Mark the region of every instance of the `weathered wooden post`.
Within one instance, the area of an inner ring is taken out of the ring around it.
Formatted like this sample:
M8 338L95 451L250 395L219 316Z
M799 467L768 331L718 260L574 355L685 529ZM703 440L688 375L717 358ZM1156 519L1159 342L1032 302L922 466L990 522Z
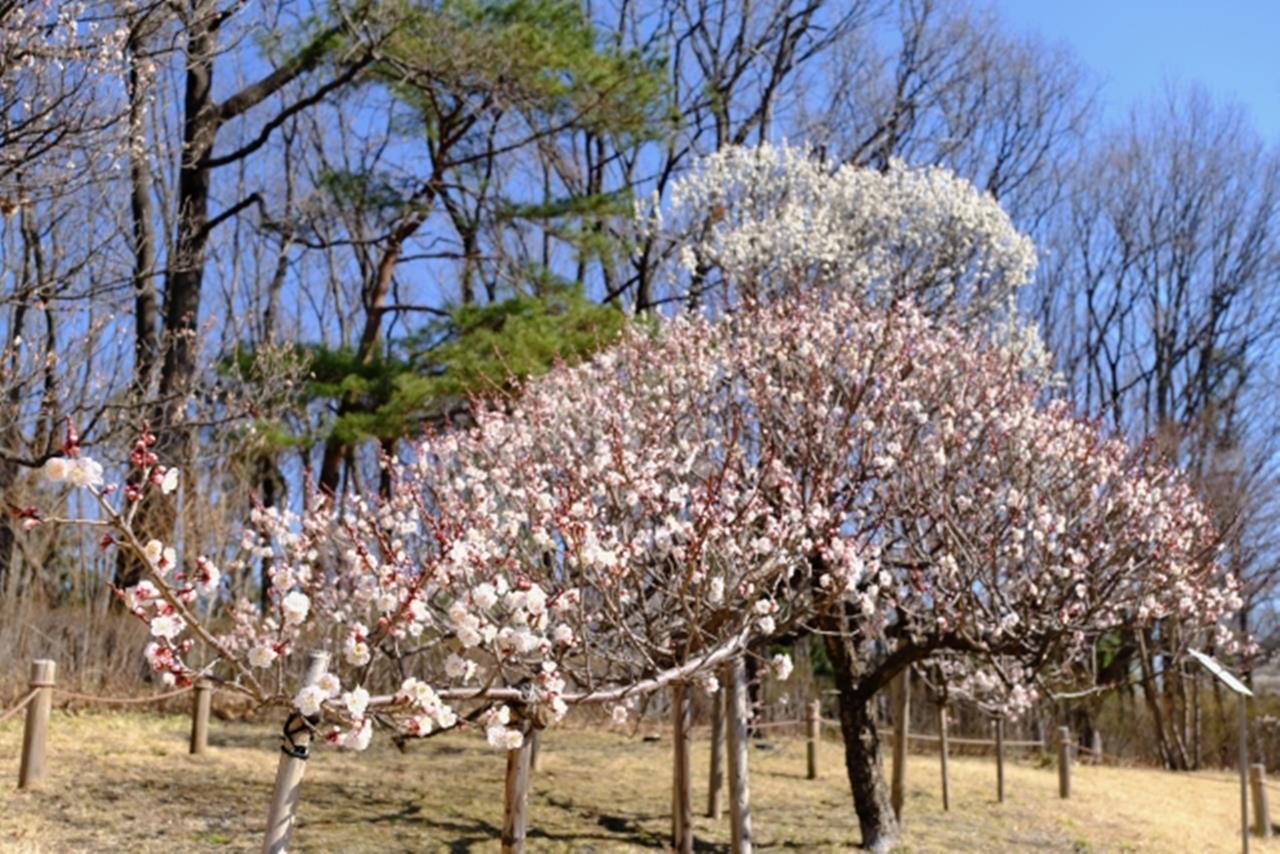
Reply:
M817 766L817 753L820 736L820 713L821 705L819 700L815 699L808 704L806 724L807 732L807 778L811 780L816 779L818 775Z
M681 854L692 854L693 840L691 783L692 726L691 704L688 687L684 682L675 682L672 687L673 755L673 849Z
M893 684L893 715L894 719L893 770L891 785L891 803L897 820L901 823L904 803L907 750L907 742L909 731L910 693L910 667L901 672Z
M209 719L212 693L212 684L206 679L198 679L194 685L192 709L192 725L190 737L189 751L190 755L200 755L207 752Z
M940 764L942 791L942 801L944 811L949 811L949 786L948 763L949 746L948 735L948 712L946 704L939 704L939 713L940 755Z
M1259 837L1267 838L1271 836L1271 823L1269 815L1269 803L1266 782L1265 764L1251 764L1249 776L1252 794L1254 822L1253 823L1254 831Z
M712 695L711 736L708 801L706 817L718 820L721 816L721 792L724 782L724 753L725 693L722 687Z
M1059 755L1058 759L1059 771L1059 793L1061 799L1069 799L1071 790L1071 732L1067 726L1059 727Z
M1102 737L1100 732L1096 727L1092 730L1090 751L1091 757L1091 763L1095 765L1101 765L1103 760L1103 752Z
M1004 717L999 717L994 721L995 737L995 745L997 780L997 799L1001 804L1004 800L1005 786L1004 761Z
M41 782L45 774L46 762L46 746L53 691L56 674L56 664L53 660L39 659L31 662L29 674L29 688L36 693L27 706L18 784L19 789L31 788Z
M518 725L523 735L522 743L518 748L507 751L507 763L504 792L504 814L501 845L502 854L524 854L526 847L528 808L528 794L531 764L536 731L522 709Z
M724 664L722 681L726 689L726 712L728 783L731 829L731 854L751 854L752 846L748 765L748 700L744 667L740 658Z
M263 847L264 854L282 854L287 850L296 820L296 811L301 781L304 774L311 741L310 723L294 709L286 721L276 779L269 810ZM314 685L327 670L329 655L324 652L311 652L301 687Z

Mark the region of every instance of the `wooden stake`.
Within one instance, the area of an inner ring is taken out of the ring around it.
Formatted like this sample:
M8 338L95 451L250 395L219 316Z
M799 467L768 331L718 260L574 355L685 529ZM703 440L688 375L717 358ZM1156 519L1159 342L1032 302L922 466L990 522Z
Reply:
M189 751L190 755L199 755L207 753L209 720L212 692L212 685L208 680L200 679L195 684L193 693L192 716L192 725L190 738Z
M940 755L940 763L943 810L949 812L949 790L948 757L949 750L948 735L948 712L945 704L939 704L939 713Z
M56 674L56 664L53 660L39 659L31 662L29 674L29 688L38 692L27 706L18 784L19 789L31 788L40 783L45 775L46 765L46 746L53 691Z
M1254 814L1254 820L1253 825L1255 834L1263 838L1271 838L1271 823L1269 815L1269 802L1266 781L1265 765L1259 763L1250 765L1250 777Z
M891 803L897 820L901 823L904 803L907 749L909 729L910 697L910 667L901 672L893 684L893 716L894 720L893 771L891 785Z
M289 744L283 744L268 816L263 848L264 854L282 854L287 850L296 820L296 811L301 781L304 775L311 739L310 728L298 724L300 731L292 735L293 753L284 750ZM324 652L311 652L301 687L314 685L327 670L329 655ZM291 711L289 722L296 722L295 713Z
M710 763L707 817L717 820L721 819L721 792L724 782L724 751L725 693L722 687L714 693L712 701Z
M1103 752L1102 737L1100 731L1095 728L1092 730L1090 751L1091 757L1091 763L1095 765L1101 765L1103 760Z
M807 778L811 780L816 779L818 775L817 768L817 749L820 736L820 701L816 699L807 704Z
M1243 854L1249 854L1249 845L1247 773L1248 759L1248 724L1246 698L1245 694L1238 694L1238 753L1240 785L1241 837Z
M688 686L681 682L675 682L672 688L673 741L673 848L681 854L693 854L693 840L691 784L692 712Z
M748 757L748 700L744 667L741 659L736 659L723 665L722 683L726 689L726 723L728 747L727 751L731 829L731 854L751 854L753 844L751 828Z
M1068 727L1059 727L1059 793L1061 799L1069 799L1071 790L1071 733Z
M531 728L528 721L522 720L521 725L524 738L520 747L507 752L507 763L504 794L504 814L501 849L503 854L524 854L526 847L530 771L537 731Z
M995 746L997 777L997 801L1003 804L1005 791L1004 756L1004 720L1001 716L994 721L995 735Z

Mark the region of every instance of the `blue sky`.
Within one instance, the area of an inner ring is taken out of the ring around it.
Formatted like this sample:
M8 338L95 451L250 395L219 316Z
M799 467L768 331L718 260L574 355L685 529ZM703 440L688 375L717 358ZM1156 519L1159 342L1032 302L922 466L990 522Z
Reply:
M1061 42L1072 48L1099 79L1108 117L1123 116L1130 104L1157 91L1164 80L1202 83L1213 93L1235 99L1248 109L1257 128L1269 142L1280 145L1280 0L1010 0L993 0L993 5L1015 30L1037 31L1052 42Z

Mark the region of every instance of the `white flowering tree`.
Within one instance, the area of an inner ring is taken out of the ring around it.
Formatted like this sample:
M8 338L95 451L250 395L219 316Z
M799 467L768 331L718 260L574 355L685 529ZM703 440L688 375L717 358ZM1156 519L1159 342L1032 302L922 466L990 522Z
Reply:
M498 749L520 749L531 726L550 724L573 703L612 702L619 717L628 699L670 684L701 681L754 640L795 629L823 634L838 675L847 763L865 844L883 848L897 835L884 793L870 699L910 663L944 656L964 679L1014 705L1044 677L1068 673L1099 633L1175 611L1209 631L1232 597L1212 585L1212 530L1178 476L1051 403L1006 349L979 343L905 305L882 310L845 291L799 296L714 321L696 317L667 322L654 334L632 329L617 346L582 366L555 370L497 409L479 407L473 427L424 437L404 460L389 460L391 495L337 509L322 501L300 518L278 509L257 511L236 555L181 559L171 546L133 536L130 515L149 490L173 490L177 476L155 459L145 432L129 460L142 477L117 489L105 484L101 467L79 455L74 432L46 472L100 497L106 538L146 561L148 578L119 594L155 637L146 657L171 682L210 675L261 704L286 704L339 746L363 748L376 725L408 737L474 723ZM272 585L268 609L233 600L215 559L236 574L266 560ZM297 651L324 647L335 653L333 666L312 685L298 682Z
M943 167L915 168L894 160L886 171L824 162L806 147L765 144L755 147L729 146L703 159L671 186L669 203L661 208L655 201L642 205L637 215L646 234L675 247L675 266L665 271L667 284L680 298L704 297L726 307L824 287L853 288L883 306L910 295L925 312L956 310L973 317L1005 310L1010 297L1028 283L1037 260L1032 241L1016 229L996 200Z
M1192 604L1199 618L1188 631L1211 627L1233 600L1211 584L1212 530L1174 474L1073 419L1064 404L1036 407L1047 391L1026 379L1048 377L1048 359L1033 326L1018 318L1015 299L1036 265L1033 243L1015 229L996 201L941 168L916 169L892 161L883 172L824 163L801 147L728 148L706 159L673 187L668 207L641 213L643 231L679 249L668 275L671 299L709 306L714 313L786 299L797 326L835 321L828 348L858 328L846 315L861 305L887 309L909 299L919 313L901 315L914 332L881 350L898 408L890 419L867 420L881 450L872 457L830 441L829 399L811 390L866 374L844 363L848 352L822 355L833 376L810 384L804 402L779 416L798 427L795 443L778 457L791 463L796 482L828 485L827 506L843 528L817 562L856 560L871 568L838 609L813 606L840 684L848 764L865 845L886 848L898 835L879 770L878 743L865 706L880 688L914 660L945 666L952 693L976 695L993 710L1015 711L1030 701L1036 681L1069 674L1102 631ZM1007 488L1030 507L1057 508L1046 517L1071 522L1049 541L1058 549L1072 542L1081 565L1027 566L997 539L1023 521L1024 507L989 519ZM1193 542L1130 564L1114 552L1149 527L1170 530L1157 513L1188 513L1176 522ZM1127 529L1118 515L1102 518L1080 495L1122 495L1126 483L1147 497L1113 499L1136 519ZM1160 565L1196 569L1172 594L1144 570ZM970 455L951 454L959 421L966 424L962 437L986 434L989 445L961 445ZM1055 604L1079 588L1088 599L1059 615ZM1112 595L1120 578L1141 584L1144 595ZM978 333L995 347L967 344L951 326ZM804 360L795 349L781 349L779 372ZM1023 601L1004 599L1004 588L1037 591ZM1039 442L1014 427L1040 423ZM1172 501L1175 507L1158 511L1143 501ZM869 530L860 542L846 533Z
M1184 642L1210 637L1225 644L1220 621L1240 604L1232 589L1219 585L1215 531L1183 478L1149 453L1104 435L1095 423L1074 417L1065 402L1040 403L1046 394L1003 349L966 342L960 332L904 314L898 352L885 351L899 407L896 423L876 427L885 440L879 455L847 462L819 456L803 441L794 448L798 479L826 484L834 496L858 489L863 503L852 524L868 516L892 520L864 538L849 538L850 521L813 560L822 585L821 567L857 560L864 570L844 601L827 608L816 602L814 628L823 635L837 677L846 760L864 845L878 850L891 848L898 834L882 773L872 703L877 693L912 663L942 662L953 694L973 695L994 712L1016 714L1046 685L1068 685L1093 654L1094 644L1108 632L1177 614L1184 628ZM870 495L855 465L875 469ZM850 372L834 352L828 362L837 377Z

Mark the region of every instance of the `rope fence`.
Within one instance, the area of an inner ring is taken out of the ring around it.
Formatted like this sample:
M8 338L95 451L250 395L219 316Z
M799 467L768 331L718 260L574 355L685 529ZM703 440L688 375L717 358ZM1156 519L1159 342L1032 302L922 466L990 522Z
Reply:
M182 696L195 690L195 684L182 688L156 695L143 697L106 697L91 695L55 688L56 694L69 700L108 705L143 705Z
M56 663L42 658L31 663L28 691L16 705L0 714L0 724L26 710L18 788L25 789L34 786L44 778L49 720L55 696L61 697L68 703L84 703L117 706L131 706L148 705L194 693L189 754L204 754L207 750L208 721L214 687L208 679L201 679L188 686L145 697L119 697L95 695L59 688L56 683Z
M21 790L37 784L44 777L46 744L51 707L56 696L68 702L117 706L141 706L193 695L190 754L201 754L207 751L208 720L214 685L204 678L195 684L145 697L100 696L57 687L53 660L32 661L28 690L12 707L0 713L0 725L26 711L19 784ZM1051 746L1049 739L1026 740L1004 739L1003 720L993 721L994 738L951 737L947 729L946 707L940 707L938 732L911 732L909 727L900 728L879 724L879 731L894 743L894 787L905 779L905 745L911 741L939 746L944 810L949 806L948 754L952 745L992 748L995 759L997 801L1004 802L1004 753L1007 748L1030 748L1046 752L1056 746L1060 798L1070 799L1072 767L1077 756L1091 757L1092 764L1132 767L1134 762L1101 750L1101 737L1094 732L1091 746L1079 745L1068 727L1060 727ZM804 718L748 722L744 715L741 721L742 733L790 728L803 731L806 743L807 779L819 777L817 746L826 727L839 732L840 721L822 716L816 699L806 705ZM1256 764L1249 768L1247 787L1252 793L1254 833L1265 837L1271 834L1268 793L1280 790L1280 784L1267 780L1264 765ZM724 737L723 726L712 725L712 791L710 811L718 814L717 764L721 761L715 742ZM1199 773L1185 775L1184 779L1245 787L1243 779ZM686 722L686 734L694 728Z

